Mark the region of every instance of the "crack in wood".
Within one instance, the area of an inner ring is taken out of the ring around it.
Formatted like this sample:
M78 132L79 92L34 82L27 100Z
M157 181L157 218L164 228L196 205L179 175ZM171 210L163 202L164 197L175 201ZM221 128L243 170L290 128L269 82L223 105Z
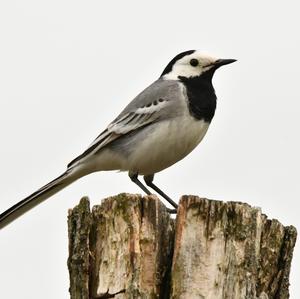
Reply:
M115 293L111 294L110 294L108 289L107 292L107 293L99 295L100 296L95 297L91 297L91 299L104 299L113 298L117 295L123 293L127 292L126 291L126 289L122 289L124 290L121 290Z

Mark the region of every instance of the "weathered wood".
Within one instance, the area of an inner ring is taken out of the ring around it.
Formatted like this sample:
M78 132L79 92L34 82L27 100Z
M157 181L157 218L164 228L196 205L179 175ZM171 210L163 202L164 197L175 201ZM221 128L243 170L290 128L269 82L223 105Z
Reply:
M82 198L78 206L71 210L69 210L68 221L69 247L69 253L68 264L70 279L70 289L69 289L71 297L73 299L89 298L89 270L90 266L89 261L89 238L91 223L91 216L89 204L89 200L85 197L86 198Z
M70 290L71 298L160 298L243 299L289 299L289 274L293 250L296 239L296 230L293 226L285 227L276 220L269 220L260 210L243 203L214 201L193 196L183 196L180 202L175 226L166 209L156 196L145 196L123 194L103 200L101 205L94 207L90 213L88 200L84 197L79 205L69 212L69 258L68 263L70 275Z
M180 202L177 218L172 273L172 289L171 298L194 298L217 299L225 298L236 299L246 298L283 299L289 298L288 289L288 280L293 249L296 238L296 230L292 227L285 227L276 220L268 220L266 216L262 214L260 208L253 208L246 204L235 202L228 202L214 201L191 196L184 196Z
M138 195L121 194L121 195L105 199L100 206L96 206L92 209L90 231L86 230L89 234L89 240L82 246L86 249L88 243L90 256L89 281L89 287L88 292L82 292L82 297L73 296L71 286L71 298L134 298L164 298L162 294L169 294L169 277L174 234L174 225L164 205L154 196L142 197ZM79 273L70 271L71 282L78 281L71 276ZM85 275L81 284L86 288ZM78 233L71 230L71 238ZM83 271L87 274L87 269L83 266ZM75 222L69 222L69 228ZM77 214L80 218L83 214ZM74 252L70 248L70 254Z

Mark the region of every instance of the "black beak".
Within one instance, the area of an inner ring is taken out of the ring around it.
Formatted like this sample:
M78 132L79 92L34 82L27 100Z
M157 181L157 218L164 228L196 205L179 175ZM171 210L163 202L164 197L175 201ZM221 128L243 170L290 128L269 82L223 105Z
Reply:
M219 60L215 61L214 65L217 69L218 68L224 65L230 64L237 61L236 59L217 59Z

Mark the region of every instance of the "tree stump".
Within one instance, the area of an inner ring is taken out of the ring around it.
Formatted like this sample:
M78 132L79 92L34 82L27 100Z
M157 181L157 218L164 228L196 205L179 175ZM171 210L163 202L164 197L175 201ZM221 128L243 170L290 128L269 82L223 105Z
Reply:
M291 226L285 227L276 220L269 220L260 210L244 203L215 201L193 196L183 196L180 201L176 220L172 219L164 206L156 196L144 196L124 194L104 199L101 205L95 207L90 211L88 198L83 198L75 208L69 211L68 225L69 229L69 255L68 264L70 276L70 293L72 299L105 298L129 299L133 298L228 299L289 299L289 275L293 250L296 239L296 229Z

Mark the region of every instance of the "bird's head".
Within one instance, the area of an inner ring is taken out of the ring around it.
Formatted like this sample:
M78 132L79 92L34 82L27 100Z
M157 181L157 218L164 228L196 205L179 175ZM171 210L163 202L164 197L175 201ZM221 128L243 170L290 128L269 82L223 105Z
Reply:
M195 50L189 50L191 51L186 51L179 54L172 59L166 67L161 75L162 78L168 80L177 80L181 78L192 78L206 76L211 79L216 69L224 65L232 63L236 61L235 59L220 59L207 55Z

